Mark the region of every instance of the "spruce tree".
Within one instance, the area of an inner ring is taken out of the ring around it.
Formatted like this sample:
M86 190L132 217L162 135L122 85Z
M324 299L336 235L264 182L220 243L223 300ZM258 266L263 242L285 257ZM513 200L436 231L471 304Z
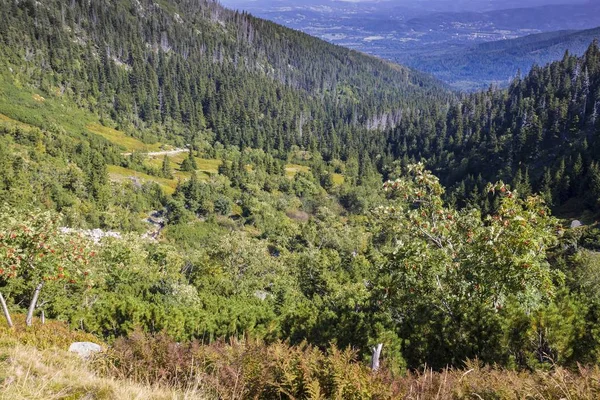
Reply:
M190 150L187 157L182 163L180 167L181 170L189 172L197 170L197 164L193 155L192 151Z
M161 174L163 178L172 179L173 177L170 162L168 155L165 155L163 159L161 170Z

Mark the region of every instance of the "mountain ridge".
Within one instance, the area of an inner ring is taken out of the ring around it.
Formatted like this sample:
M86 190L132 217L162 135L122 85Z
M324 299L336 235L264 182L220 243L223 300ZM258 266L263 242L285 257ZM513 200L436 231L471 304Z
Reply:
M449 83L451 87L469 90L484 89L491 84L506 86L519 70L525 75L535 65L543 65L561 59L566 51L576 55L582 55L593 41L600 39L600 27L584 30L567 30L548 32L512 39L482 43L465 47L457 46L448 48L434 49L430 52L407 58L403 61L408 65L432 74L440 79Z

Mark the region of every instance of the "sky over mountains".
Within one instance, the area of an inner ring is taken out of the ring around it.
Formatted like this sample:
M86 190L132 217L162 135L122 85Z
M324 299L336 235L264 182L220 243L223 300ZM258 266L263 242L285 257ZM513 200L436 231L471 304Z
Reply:
M301 0L297 1L289 0L224 0L220 2L228 7L246 9L272 7L289 7L300 8L308 6L323 5L335 6L336 3L341 4L354 4L361 5L378 6L382 8L399 7L413 8L420 9L424 11L451 11L455 12L466 11L484 11L514 8L520 7L521 8L542 6L546 5L567 4L586 3L586 0L476 0L368 0Z

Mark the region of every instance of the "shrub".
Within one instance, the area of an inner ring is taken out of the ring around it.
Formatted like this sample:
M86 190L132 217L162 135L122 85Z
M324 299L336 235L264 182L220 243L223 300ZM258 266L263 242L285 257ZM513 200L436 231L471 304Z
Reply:
M223 196L219 196L214 202L214 210L221 215L225 216L230 214L232 209L232 205L230 200L227 197Z
M184 344L175 342L163 333L152 337L137 331L127 338L118 339L105 357L97 361L101 370L120 379L132 379L136 381L185 388L195 387L201 384L208 393L222 399L249 398L277 399L284 398L322 398L355 399L393 398L398 394L389 374L383 372L374 374L364 365L357 362L354 350L340 350L333 345L327 353L304 343L298 346L291 346L280 342L269 345L259 341L246 340L227 342L221 341L208 345L192 342Z
M73 342L88 341L99 343L99 339L88 333L76 330L70 329L66 323L59 321L47 320L45 325L35 319L33 327L27 327L25 323L25 315L21 314L17 314L12 316L14 326L11 330L4 321L0 322L0 346L9 346L19 344L32 346L42 350L50 348L67 349Z

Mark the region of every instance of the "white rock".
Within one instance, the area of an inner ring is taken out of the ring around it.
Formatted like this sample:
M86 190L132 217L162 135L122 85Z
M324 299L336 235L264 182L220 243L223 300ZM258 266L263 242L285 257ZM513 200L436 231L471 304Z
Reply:
M258 290L254 292L254 296L263 301L269 298L274 296L272 294L262 290Z
M102 351L102 347L100 345L90 342L74 342L69 346L69 351L77 354L83 358L87 358L94 354Z
M581 222L578 220L573 220L571 223L570 227L573 229L575 228L579 228L579 227L583 226L582 222Z

